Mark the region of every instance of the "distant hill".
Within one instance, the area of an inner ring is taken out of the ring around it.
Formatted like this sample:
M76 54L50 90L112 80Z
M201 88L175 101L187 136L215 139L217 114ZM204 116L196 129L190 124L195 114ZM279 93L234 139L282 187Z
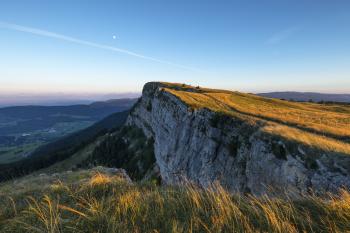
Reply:
M74 133L42 146L37 149L28 157L17 162L6 164L0 164L0 181L6 180L13 177L18 177L49 166L55 163L66 159L90 143L91 143L99 136L104 134L109 131L119 127L123 125L128 115L128 111L121 112L118 112L108 116L100 121L87 128Z
M38 94L12 93L13 94L5 93L0 93L0 107L23 106L35 105L38 106L61 106L82 105L87 105L92 103L96 101L102 101L110 99L118 99L139 98L141 93L137 93L103 94L95 94L91 93L81 94L66 94L62 93L42 94Z
M88 105L55 106L19 106L0 108L0 136L4 136L18 134L30 134L34 131L43 130L49 130L56 125L62 123L66 123L83 122L89 125L113 113L128 110L136 101L136 99L116 99L114 100L102 101L93 103ZM56 127L60 129L64 127Z
M322 102L320 101L329 102L343 102L350 103L350 94L328 94L309 92L272 92L268 93L261 93L257 94L257 95L265 97L281 99L299 101L309 101L311 100L315 102Z
M57 139L86 128L98 121L111 114L127 110L131 108L137 99L111 99L113 100L94 102L87 105L55 106L19 106L0 108L0 163L11 163L22 159L31 155L34 150L44 144L57 140Z
M78 105L62 106L35 106L37 105L29 106L16 106L10 107L0 108L0 117L5 118L29 119L49 117L64 117L68 115L72 116L90 118L97 119L102 118L112 113L129 108L135 103L137 99L116 99L112 100L96 102L86 105L82 104Z

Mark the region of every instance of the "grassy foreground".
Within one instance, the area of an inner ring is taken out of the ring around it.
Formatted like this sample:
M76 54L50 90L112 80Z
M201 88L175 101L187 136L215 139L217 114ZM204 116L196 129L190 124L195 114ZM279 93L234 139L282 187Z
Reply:
M53 177L45 175L22 178L18 181L0 185L0 232L110 232L258 232L345 232L350 231L350 194L344 191L338 196L333 196L323 199L311 196L296 200L286 200L263 197L258 198L250 196L231 195L218 185L210 189L203 190L190 186L182 187L161 187L151 184L131 184L118 176L89 170L76 172L60 174Z

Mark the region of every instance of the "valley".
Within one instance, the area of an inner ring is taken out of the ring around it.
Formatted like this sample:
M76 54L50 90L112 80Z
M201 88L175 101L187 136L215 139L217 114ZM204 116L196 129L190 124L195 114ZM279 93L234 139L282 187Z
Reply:
M18 133L12 134L6 134L6 130L2 131L0 130L5 136L0 136L0 163L7 163L17 161L21 159L29 156L34 150L40 146L58 139L59 138L69 134L80 130L92 125L95 121L79 121L79 120L72 122L61 122L60 123L58 119L58 123L56 123L49 128L39 129L31 131L22 128L21 124L15 124L14 128L18 131ZM20 133L21 130L26 130Z
M70 134L86 128L105 117L115 112L122 111L130 108L135 101L134 99L122 99L103 102L96 102L89 105L59 106L25 106L0 108L0 164L4 164L18 161L31 155L39 147L53 141Z

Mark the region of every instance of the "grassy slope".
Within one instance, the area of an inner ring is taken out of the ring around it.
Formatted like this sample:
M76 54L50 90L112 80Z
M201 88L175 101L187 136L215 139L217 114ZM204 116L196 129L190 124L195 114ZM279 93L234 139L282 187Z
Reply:
M242 196L230 195L220 187L216 186L207 190L201 190L189 185L183 188L175 187L159 187L152 184L131 184L119 177L106 173L103 169L99 169L99 173L93 170L84 170L73 172L66 172L53 176L45 175L24 177L14 182L0 184L0 232L82 232L86 233L93 232L193 232L345 232L350 230L350 194L346 192L337 197L333 196L323 199L311 196L295 200L270 199L266 197L256 198L249 196Z
M0 180L4 180L23 175L48 167L57 163L64 168L70 165L69 161L74 162L75 157L68 161L66 165L63 163L59 163L64 160L69 158L77 152L77 160L81 157L79 153L82 149L94 142L99 135L104 134L109 130L120 127L123 125L128 115L128 111L115 113L87 128L69 135L53 142L40 147L35 151L33 152L31 156L14 163L4 164L0 164ZM82 155L83 158L86 155Z
M330 104L325 105L313 103L299 103L261 97L254 95L228 91L193 87L176 84L162 83L166 85L163 90L176 96L194 109L202 108L206 108L242 119L247 120L253 124L260 120L265 123L262 131L291 140L307 144L319 149L332 151L344 154L350 155L350 117L350 105Z
M66 159L62 161L56 163L48 167L35 172L34 174L48 173L51 174L55 173L62 172L74 169L78 164L80 164L85 161L88 157L92 155L94 150L99 144L102 140L103 141L106 136L107 135L103 135L98 138L94 141L83 148Z

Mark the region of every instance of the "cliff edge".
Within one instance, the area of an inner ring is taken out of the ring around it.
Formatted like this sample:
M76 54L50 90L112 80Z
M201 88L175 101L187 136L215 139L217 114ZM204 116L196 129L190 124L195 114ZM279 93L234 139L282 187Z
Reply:
M312 190L317 193L330 192L335 192L340 188L350 188L350 130L349 126L350 118L350 108L346 106L322 105L311 103L296 103L235 92L196 87L180 84L157 82L151 82L144 85L142 96L131 111L126 124L141 128L147 137L154 139L154 152L163 183L174 184L188 180L205 187L217 181L232 192L243 192L258 195L269 193L271 188L275 191L304 194Z

